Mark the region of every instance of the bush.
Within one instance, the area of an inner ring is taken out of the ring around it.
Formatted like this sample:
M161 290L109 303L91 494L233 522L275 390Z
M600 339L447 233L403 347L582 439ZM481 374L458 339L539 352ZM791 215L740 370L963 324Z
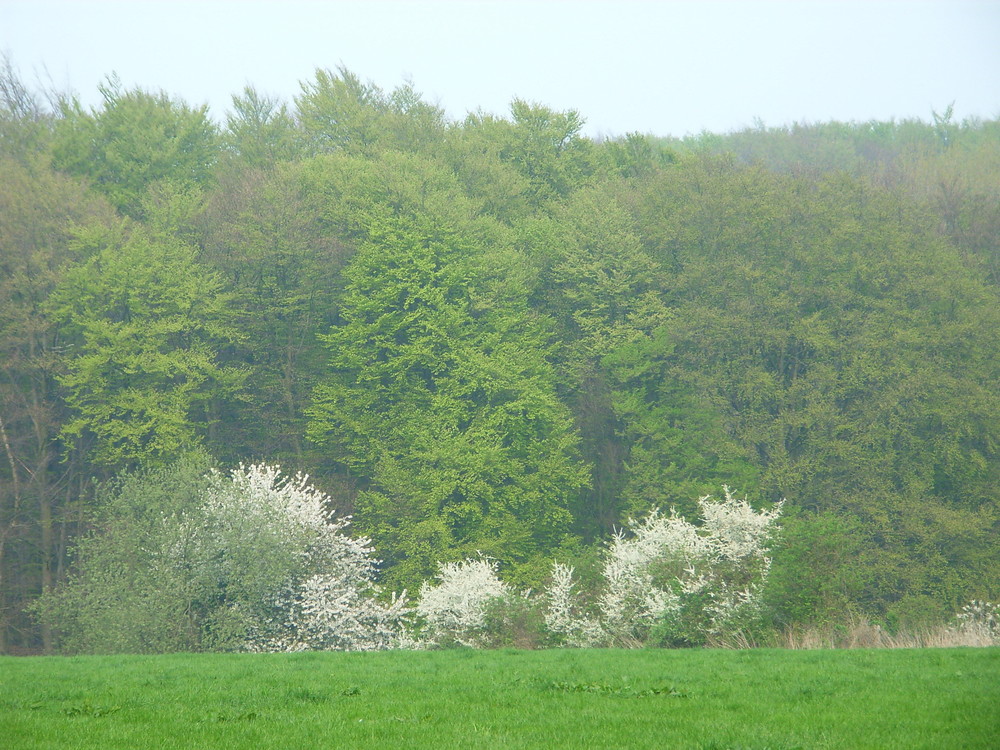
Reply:
M309 485L305 476L285 478L277 467L265 465L241 466L226 476L209 466L204 456L186 459L165 470L128 477L111 491L102 525L78 546L76 568L66 582L39 600L37 613L60 633L65 652L150 652L220 650L374 649L391 647L400 641L407 612L404 596L382 604L374 580L376 565L367 539L353 539L344 533L349 519L331 519L326 509L329 498Z
M486 605L483 632L483 641L490 648L536 649L550 645L546 627L544 602L526 592L509 592L507 595L489 600Z
M621 530L606 548L603 568L604 584L596 612L589 614L580 606L573 592L572 570L557 563L553 569L553 582L548 594L547 625L568 646L604 645L633 647L643 645L698 645L744 632L760 618L760 591L770 569L767 545L782 504L769 511L755 511L746 500L736 500L726 487L724 499L717 502L706 496L699 500L703 523L698 527L673 513L667 517L654 510L643 522L629 522L630 534Z
M426 581L422 584L420 598L416 606L416 613L423 623L423 636L425 644L443 647L460 646L481 647L488 645L487 630L487 613L493 600L504 599L514 591L497 577L495 561L484 558L448 563L439 563L438 584Z
M974 600L964 606L962 611L956 615L952 630L969 637L972 642L984 645L1000 645L1000 605L980 600Z

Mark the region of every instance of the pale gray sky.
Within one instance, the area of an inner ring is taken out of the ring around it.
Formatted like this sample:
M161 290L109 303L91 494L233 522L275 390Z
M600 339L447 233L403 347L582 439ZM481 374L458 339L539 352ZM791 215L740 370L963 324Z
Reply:
M260 91L291 100L317 67L333 68L340 63L389 91L407 79L456 119L477 108L504 115L513 96L535 101L557 109L577 109L587 119L587 134L622 134L631 131L680 136L705 130L723 132L754 124L755 117L772 126L806 121L928 118L954 101L956 117L1000 117L1000 4L997 0L867 1L676 2L537 0L479 1L475 0L331 2L174 1L0 0L0 44L26 81L49 77L58 89L74 89L88 106L99 103L98 84L114 70L126 85L166 91L193 104L209 103L214 116L222 119L233 95L250 82Z

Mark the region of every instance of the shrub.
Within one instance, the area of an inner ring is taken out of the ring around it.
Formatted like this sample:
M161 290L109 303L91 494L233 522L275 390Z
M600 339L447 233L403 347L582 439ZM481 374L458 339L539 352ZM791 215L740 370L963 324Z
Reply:
M534 649L550 645L546 627L544 602L529 592L510 591L505 596L489 600L486 605L483 632L483 643L491 648L503 648Z
M1000 645L1000 605L980 600L974 600L963 607L962 611L956 615L952 630L967 637L977 644Z
M425 581L422 585L420 599L416 606L416 614L424 621L424 640L428 645L481 647L487 644L486 631L488 607L493 600L503 599L512 593L512 589L497 578L495 561L484 558L439 564L438 584Z
M390 647L401 641L407 611L404 596L382 604L374 578L377 566L367 539L354 539L344 534L349 518L331 519L326 509L329 498L309 485L305 475L286 479L277 467L265 465L241 466L225 476L201 460L183 460L168 469L125 478L111 494L103 524L78 547L76 568L68 580L40 600L36 611L61 633L63 650L83 652L150 652L214 650L300 650L305 648L364 650Z
M620 530L606 549L603 567L604 586L595 615L585 614L573 594L572 570L557 563L553 569L553 583L549 590L546 621L551 631L567 645L610 645L633 647L648 643L659 645L699 645L711 638L722 638L745 629L760 615L760 590L770 568L767 545L782 504L769 511L755 511L746 500L738 500L724 487L725 498L719 502L703 496L699 501L703 524L697 527L672 512L668 517L654 510L643 522L629 522L629 533Z

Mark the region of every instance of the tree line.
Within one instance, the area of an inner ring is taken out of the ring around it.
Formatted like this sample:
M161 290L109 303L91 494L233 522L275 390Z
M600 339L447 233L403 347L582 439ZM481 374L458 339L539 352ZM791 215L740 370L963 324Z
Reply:
M698 498L731 486L762 508L786 500L764 599L774 627L823 622L853 611L894 625L943 620L968 600L1000 594L1000 293L1000 120L955 122L950 108L930 121L804 124L675 139L636 134L598 141L584 137L582 115L516 99L505 116L476 112L453 122L409 84L387 91L344 68L316 71L290 103L246 87L220 124L203 108L109 78L101 87L102 103L88 110L73 96L32 90L7 60L0 76L0 496L0 652L52 650L59 639L24 608L68 576L79 541L113 524L102 501L115 477L160 471L202 450L221 466L263 460L305 473L376 550L384 587L415 589L444 563L488 555L511 585L542 589L556 559L569 561L585 579L616 530L658 508L697 521Z

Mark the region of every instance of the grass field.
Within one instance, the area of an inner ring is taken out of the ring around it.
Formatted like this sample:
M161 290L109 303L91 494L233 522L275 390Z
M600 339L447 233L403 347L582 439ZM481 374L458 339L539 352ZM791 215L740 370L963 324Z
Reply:
M963 649L814 651L633 650L471 651L265 655L203 655L0 658L0 746L1 750L96 748L524 748L1000 748L1000 649Z

